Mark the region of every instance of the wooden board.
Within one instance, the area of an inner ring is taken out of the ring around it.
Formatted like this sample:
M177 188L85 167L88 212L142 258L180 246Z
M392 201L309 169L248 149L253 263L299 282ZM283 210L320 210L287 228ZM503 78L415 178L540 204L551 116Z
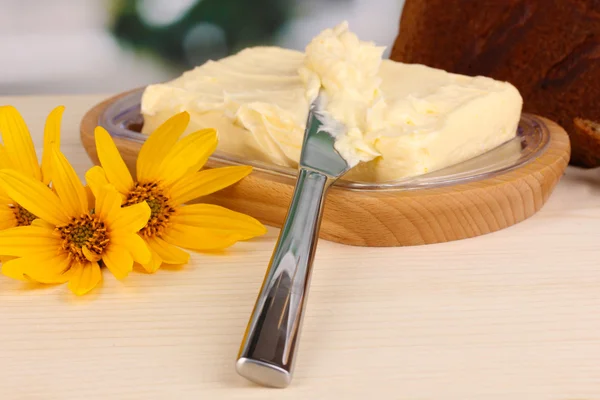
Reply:
M320 235L323 239L350 245L375 247L406 246L438 243L469 238L503 229L529 218L542 208L565 171L570 155L570 144L566 132L554 122L542 118L550 130L550 142L541 155L533 161L501 175L469 183L439 188L404 191L373 192L357 191L334 187L330 191L327 198ZM252 216L268 225L280 227L284 220L293 190L294 181L283 177L275 178L260 172L255 172L234 186L199 200L203 202L215 203ZM122 95L103 101L88 111L82 120L80 128L82 142L91 159L97 163L93 131L103 110ZM136 157L141 144L114 138L129 168L134 171ZM218 167L217 163L209 161L207 167Z

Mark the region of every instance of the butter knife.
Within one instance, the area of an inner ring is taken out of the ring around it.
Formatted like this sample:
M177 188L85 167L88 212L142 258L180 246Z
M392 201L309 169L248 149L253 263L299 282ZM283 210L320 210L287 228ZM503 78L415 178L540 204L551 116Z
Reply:
M297 181L289 208L240 347L236 365L237 372L247 379L260 385L279 388L287 387L291 383L311 275L325 197L329 187L352 167L334 148L335 136L344 132L344 127L321 112L321 95L310 107L305 131Z

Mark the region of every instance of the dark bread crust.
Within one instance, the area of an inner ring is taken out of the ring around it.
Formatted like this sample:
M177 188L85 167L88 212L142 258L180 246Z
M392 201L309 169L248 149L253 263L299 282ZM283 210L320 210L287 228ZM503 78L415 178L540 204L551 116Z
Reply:
M579 147L587 149L581 155L583 165L600 165L600 124L594 122L589 120L585 120L577 117L574 121L575 130L571 136L571 143L577 143Z
M574 121L575 117L600 122L600 0L406 0L400 23L400 31L389 58L397 61L423 64L470 76L483 75L510 82L518 88L524 99L524 111L538 114L554 120L566 129L572 140L572 164L587 167L600 166L600 152L590 157L590 151L597 152L600 148L588 148L589 141L581 139Z

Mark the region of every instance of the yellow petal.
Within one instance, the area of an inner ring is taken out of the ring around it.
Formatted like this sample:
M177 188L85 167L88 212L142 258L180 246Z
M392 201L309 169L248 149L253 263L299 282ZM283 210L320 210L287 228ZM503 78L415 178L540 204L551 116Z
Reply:
M95 262L99 261L102 257L99 255L89 250L87 246L83 246L82 248L82 252L85 258L89 261Z
M32 225L12 228L0 231L0 255L6 256L23 257L38 253L57 252L60 247L60 239L54 233L53 229Z
M39 219L36 219L32 221L31 226L35 226L45 228L54 231L55 227L54 225L47 222L43 220Z
M102 278L99 266L97 262L90 262L88 263L77 263L73 265L71 269L72 271L69 278L68 288L76 295L84 295L96 287Z
M216 130L215 131L215 141L211 146L205 147L205 151L201 158L199 156L197 163L191 168L190 172L196 172L202 169L203 168L210 157L216 150L218 143L218 134Z
M7 205L12 204L13 202L10 198L4 191L0 185L0 204Z
M103 128L99 126L95 129L95 140L98 157L109 182L115 186L118 191L124 194L128 193L132 188L134 183L130 173L115 144L109 133Z
M120 280L125 278L133 269L133 260L129 252L119 248L113 247L105 252L102 257L103 261L106 266L116 278Z
M0 185L10 197L17 203L38 217L47 221L55 225L62 225L69 222L69 217L57 195L40 181L36 180L16 171L10 170L2 170L0 173Z
M43 177L43 181L47 186L52 181L52 149L55 147L60 150L60 128L62 116L65 109L65 106L59 106L52 110L47 119L44 130L44 139L42 161L41 167Z
M70 279L71 269L71 262L67 255L63 252L41 260L39 257L23 258L20 260L26 260L29 264L24 266L24 272L28 277L37 282L49 284L58 283L65 283Z
M12 165L15 169L30 177L41 180L41 172L33 142L25 122L17 109L11 106L2 106L0 109L0 134L3 139L4 145Z
M217 206L206 204L197 204L181 207L176 214L172 217L170 225L162 237L169 243L193 250L213 250L226 248L238 241L252 238L266 233L266 228L258 221L252 217Z
M77 217L89 211L87 198L87 194L84 187L73 168L63 154L54 146L52 156L53 187L61 200L69 216Z
M208 251L224 249L243 239L243 237L234 233L228 234L221 234L209 229L196 227L187 225L173 224L170 228L163 233L163 239L169 243L192 250L204 251Z
M14 258L14 259L3 261L1 266L1 270L2 274L10 278L17 280L26 281L25 268L31 264L27 261L24 262L25 259L21 258Z
M131 255L134 261L140 264L145 264L150 262L151 257L151 253L149 248L145 241L137 234L124 234L126 235L116 236L111 239L111 242L116 246L121 246L127 250Z
M189 122L189 114L186 112L182 112L170 118L162 124L147 138L140 151L137 160L136 168L138 181L152 181L156 180L159 167L165 157L175 144L186 128Z
M151 248L149 248L151 253L151 258L149 262L141 264L144 269L149 273L154 273L159 269L162 264L162 260L158 254Z
M0 204L5 204L3 205L12 204L13 202L3 190L0 186Z
M17 221L13 209L7 205L1 203L0 208L0 230L3 230L17 226Z
M23 257L12 257L6 256L2 257L4 268L2 273L14 279L40 282L42 281L31 278L29 273L30 269L38 267L42 268L48 266L50 261L51 263L60 253L58 248L57 248L40 251L33 253L31 252L27 255ZM44 283L52 283L50 282L41 282Z
M239 181L251 173L253 167L247 166L234 166L203 170L187 176L173 184L169 194L173 202L179 205L209 194L219 191Z
M186 175L199 171L197 165L204 164L210 155L213 153L217 146L217 132L213 129L205 129L191 134L178 141L166 156L161 164L157 174L159 179L164 185L168 186L180 179Z
M86 193L88 204L89 209L91 210L95 208L95 198L92 191L90 187L86 185L84 188Z
M109 184L108 180L107 180L105 172L102 167L98 166L94 166L86 172L85 177L87 183L94 196L97 197L99 196L99 192L101 188Z
M220 206L209 204L194 204L181 207L177 210L177 214L172 217L171 221L175 224L180 224L209 229L220 234L228 234L233 233L245 239L247 239L265 234L267 230L264 225L254 218L244 214L230 210Z
M0 146L0 170L5 169L12 168L8 155L3 145L1 143ZM0 186L0 204L10 204L13 202L12 201Z
M0 169L12 168L12 164L11 163L7 152L5 148L1 143L0 145ZM1 131L0 133L0 139L1 137Z
M107 185L98 190L98 194L96 198L96 204L95 213L102 219L106 221L110 221L116 219L120 211L121 207L121 198L119 194L116 190L113 185Z
M162 259L164 263L170 264L174 264L178 265L185 264L189 262L190 255L186 252L176 246L172 245L157 237L153 237L148 239L148 243L154 252Z
M135 233L142 229L147 223L152 212L146 202L142 202L137 204L121 208L117 213L114 220L109 221L110 229L114 232Z

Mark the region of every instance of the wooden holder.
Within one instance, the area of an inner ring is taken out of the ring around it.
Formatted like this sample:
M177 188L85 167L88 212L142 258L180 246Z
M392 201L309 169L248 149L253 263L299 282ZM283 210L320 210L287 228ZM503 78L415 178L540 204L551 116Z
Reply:
M541 155L534 160L506 173L474 182L432 189L423 189L407 191L355 191L333 186L328 194L320 234L322 239L350 245L375 247L406 246L438 243L469 238L500 230L525 220L542 208L565 171L570 155L570 143L566 132L554 122L541 118L546 123L550 133L550 142ZM236 211L248 214L268 225L281 227L285 217L294 187L293 179L277 177L256 171L237 184L212 195L199 199L199 202L218 204ZM116 96L92 108L84 117L81 123L81 137L83 145L93 161L98 164L93 133L100 115L106 107L121 96ZM136 158L141 144L115 138L115 142L130 170L134 172ZM219 166L209 159L208 168Z

